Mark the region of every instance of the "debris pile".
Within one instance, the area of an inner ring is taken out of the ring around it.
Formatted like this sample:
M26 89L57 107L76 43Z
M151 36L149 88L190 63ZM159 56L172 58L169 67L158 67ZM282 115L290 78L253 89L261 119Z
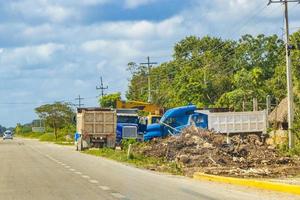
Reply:
M133 148L133 152L148 156L163 158L169 161L174 162L182 169L184 174L188 176L192 176L194 172L204 172L210 174L251 177L274 177L294 175L300 172L300 161L294 158L280 156L275 147L265 144L259 136L254 134L242 136L238 135L231 137L229 143L226 136L194 127L190 127L182 131L181 135L177 136L173 136L163 139L155 139L150 142L143 145L138 145Z

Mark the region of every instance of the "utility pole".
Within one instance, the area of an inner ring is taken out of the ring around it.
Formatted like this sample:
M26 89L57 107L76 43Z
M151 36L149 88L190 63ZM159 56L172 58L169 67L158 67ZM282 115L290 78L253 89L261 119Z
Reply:
M281 3L284 5L285 19L285 37L286 61L286 66L287 86L288 106L288 136L289 140L288 144L290 149L294 148L295 138L294 139L294 134L292 131L294 118L293 91L292 75L291 64L291 60L290 53L291 47L289 44L289 29L288 8L288 3L296 2L300 4L300 0L269 0L268 6L272 3Z
M103 85L102 76L100 78L100 86L96 86L96 90L101 90L101 96L102 98L105 94L104 95L104 90L108 89L108 86L104 87Z
M81 108L81 106L85 105L81 103L81 100L85 99L83 98L79 95L77 96L79 97L74 99L77 100L78 100L78 104L76 106L79 108Z
M156 62L150 62L150 58L148 55L147 60L147 62L145 63L139 63L142 65L147 65L148 69L148 102L150 103L152 99L151 96L151 79L150 75L151 73L151 69L152 65L154 65L158 63Z

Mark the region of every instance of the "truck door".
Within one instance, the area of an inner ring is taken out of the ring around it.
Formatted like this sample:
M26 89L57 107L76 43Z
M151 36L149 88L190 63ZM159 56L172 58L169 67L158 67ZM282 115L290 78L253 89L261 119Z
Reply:
M207 129L208 127L208 116L205 114L200 113L196 113L196 114L191 115L189 120L189 124L191 125L195 125L195 126L200 128Z

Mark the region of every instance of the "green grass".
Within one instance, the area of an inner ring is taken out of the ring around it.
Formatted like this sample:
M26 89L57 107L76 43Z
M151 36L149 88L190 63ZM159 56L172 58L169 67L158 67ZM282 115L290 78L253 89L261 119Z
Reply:
M127 158L127 154L126 150L116 150L108 148L104 148L100 149L91 149L83 151L83 153L89 154L91 155L104 157L110 159L124 163L132 164L133 165L140 168L144 168L162 172L165 172L178 175L182 175L183 174L181 168L176 165L176 163L165 161L165 160L153 157L146 157L142 155L135 154L131 154L130 158Z
M74 142L60 141L54 141L55 144L62 145L70 146L74 146ZM75 148L74 147L74 149L75 149Z
M56 144L63 145L74 145L74 144L73 140L69 141L66 141L65 136L64 134L58 134L58 136L57 141L54 134L52 133L36 133L30 132L28 133L18 134L17 136L25 138L36 139L43 142L52 142Z
M29 132L27 133L19 134L16 136L27 138L36 139L40 139L38 138L44 134L42 133L37 133Z
M297 141L294 148L292 149L290 149L288 148L288 144L283 144L278 146L279 151L282 155L287 156L296 156L294 155L300 156L300 142L298 141Z
M46 134L42 134L39 138L40 141L55 142L56 140L54 134L50 133L44 133Z

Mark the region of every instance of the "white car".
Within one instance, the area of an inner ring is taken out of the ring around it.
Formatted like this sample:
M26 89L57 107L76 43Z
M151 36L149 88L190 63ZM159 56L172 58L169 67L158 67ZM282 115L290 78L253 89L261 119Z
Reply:
M8 139L13 139L13 136L11 131L5 131L3 135L3 140Z

